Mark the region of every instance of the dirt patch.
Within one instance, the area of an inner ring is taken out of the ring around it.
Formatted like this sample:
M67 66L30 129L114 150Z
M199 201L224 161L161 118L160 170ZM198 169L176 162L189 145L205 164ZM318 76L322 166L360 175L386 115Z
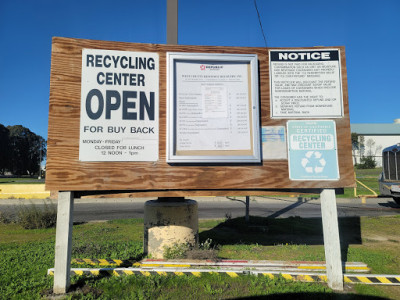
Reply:
M47 289L42 292L41 295L44 299L49 299L53 300L60 299L64 299L67 295L70 296L76 295L83 296L91 295L95 299L96 299L101 296L102 292L101 290L97 289L94 288L88 285L82 285L78 284L72 285L68 292L68 294L54 294L52 289Z
M188 251L185 258L191 260L207 260L216 261L218 260L217 251L216 249L203 250L201 249L194 249L189 251Z
M400 243L400 238L396 236L386 235L380 235L373 234L369 235L365 235L363 236L363 240L367 241L380 242L385 242Z

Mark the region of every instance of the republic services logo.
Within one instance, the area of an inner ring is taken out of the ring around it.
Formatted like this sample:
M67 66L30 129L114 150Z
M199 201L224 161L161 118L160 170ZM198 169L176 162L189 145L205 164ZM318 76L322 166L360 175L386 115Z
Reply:
M201 66L200 64L200 70L204 71L205 70L217 71L222 69L224 67L221 65L206 65L202 64Z

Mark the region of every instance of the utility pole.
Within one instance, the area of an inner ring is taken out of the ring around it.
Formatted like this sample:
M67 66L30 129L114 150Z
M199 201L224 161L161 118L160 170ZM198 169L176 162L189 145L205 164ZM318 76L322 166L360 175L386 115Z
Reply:
M177 45L178 43L178 0L167 0L167 44L173 45Z
M192 200L188 200L183 197L158 197L158 200L150 200L145 203L144 212L144 253L152 255L155 258L163 258L163 252L165 247L171 247L177 244L187 244L193 246L198 245L198 205L196 201ZM167 45L178 45L178 0L167 0Z

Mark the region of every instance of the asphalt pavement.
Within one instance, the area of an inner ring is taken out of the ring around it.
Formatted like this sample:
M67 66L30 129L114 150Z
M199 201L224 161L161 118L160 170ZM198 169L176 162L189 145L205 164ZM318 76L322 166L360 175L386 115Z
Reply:
M144 218L144 205L146 201L156 199L154 198L98 198L96 199L75 199L74 204L74 222L103 221L115 219L134 218ZM292 216L298 216L304 218L321 218L320 198L301 197L297 198L285 197L256 197L250 197L249 213L253 216L257 216L279 218L286 218ZM364 201L358 198L352 199L337 198L337 203L338 217L369 216L395 215L400 214L400 207L390 198L368 198ZM190 197L198 202L198 213L200 219L210 219L232 217L239 217L245 215L245 197ZM15 213L20 205L29 205L33 204L43 207L44 202L50 203L50 200L42 199L31 199L27 200L19 199L0 199L0 211L8 213ZM56 201L51 201L56 205Z

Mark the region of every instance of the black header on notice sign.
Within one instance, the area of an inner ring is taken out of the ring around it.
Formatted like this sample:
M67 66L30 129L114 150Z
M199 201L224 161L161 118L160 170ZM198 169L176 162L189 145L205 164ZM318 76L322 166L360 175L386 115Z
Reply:
M270 57L271 61L339 61L339 50L309 50L305 51L297 50L290 51L270 50Z

